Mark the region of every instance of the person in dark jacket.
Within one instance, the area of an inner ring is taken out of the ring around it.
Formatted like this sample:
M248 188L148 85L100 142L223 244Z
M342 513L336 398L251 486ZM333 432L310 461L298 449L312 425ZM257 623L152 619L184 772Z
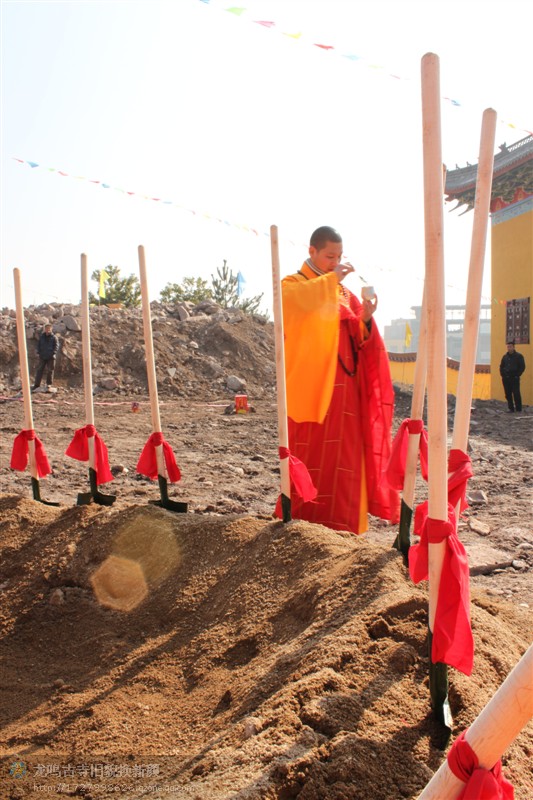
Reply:
M514 341L507 343L507 352L502 358L500 365L500 373L508 406L508 412L522 412L522 403L520 389L520 377L525 370L525 360L522 354L516 351Z
M41 381L44 374L46 380L47 388L51 386L53 382L53 376L55 367L56 357L59 347L59 341L52 331L52 324L46 324L39 338L37 346L37 354L39 358L39 362L32 391L34 391L40 387Z

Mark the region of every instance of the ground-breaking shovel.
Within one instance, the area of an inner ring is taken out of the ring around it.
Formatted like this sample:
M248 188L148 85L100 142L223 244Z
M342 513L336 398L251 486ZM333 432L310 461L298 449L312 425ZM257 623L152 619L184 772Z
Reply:
M115 502L117 496L105 494L98 489L98 476L96 467L95 448L96 431L94 429L93 391L92 378L88 291L87 257L82 253L81 258L81 288L82 349L83 359L84 393L88 454L90 491L78 494L77 504L81 505L93 502L99 505L109 506Z
M289 453L286 392L283 324L278 237L278 231L277 226L271 226L271 243L273 290L273 307L275 338L276 377L277 393L278 419L278 434L280 453L281 494L281 512L283 522L288 522L292 520L291 505L291 485L289 459Z
M291 487L293 491L293 497L297 497L305 502L314 500L317 495L317 490L314 485L306 465L289 451L288 418L288 409L286 385L284 336L283 327L283 310L280 273L278 234L277 226L272 225L270 229L272 262L273 290L273 304L275 339L276 375L278 415L278 434L281 478L280 487L281 491L276 506L275 515L281 518L285 524L292 520L292 511Z
M36 440L33 422L26 339L21 287L20 270L16 267L13 271L16 303L16 318L22 392L24 408L24 433L28 449L26 465L29 465L31 480L33 499L47 505L58 506L59 503L46 501L42 499L40 492L39 469L36 457Z
M152 422L152 438L154 443L158 482L160 491L160 501L149 501L170 511L185 514L188 510L188 503L171 500L168 495L168 469L165 454L171 450L163 438L160 419L152 331L144 248L141 244L138 249L144 333L145 349ZM176 464L176 469L179 477L179 471Z
M422 89L425 253L426 264L425 289L427 332L427 383L429 476L428 483L428 518L444 524L448 518L447 477L447 406L446 383L446 336L444 294L444 266L442 200L442 176L439 59L434 53L423 55L421 67ZM431 657L435 618L446 545L445 541L430 542L428 548L429 596L429 679L431 702L436 719L451 731L452 720L448 697L448 672L446 663L434 662Z
M475 720L466 731L465 738L476 755L479 770L492 770L505 751L533 716L533 645L531 645ZM465 782L452 772L447 758L417 799L420 800L456 800L460 797L473 797L472 793L465 792ZM503 798L504 794L499 792L492 782L493 791L487 782L487 792L483 797ZM507 792L504 797L510 797Z

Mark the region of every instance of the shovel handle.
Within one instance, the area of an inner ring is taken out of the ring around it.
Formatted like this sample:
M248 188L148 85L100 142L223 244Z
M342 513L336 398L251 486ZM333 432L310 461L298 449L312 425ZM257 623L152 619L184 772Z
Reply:
M82 339L83 373L84 384L85 414L86 425L94 425L93 397L91 357L90 326L88 295L88 277L87 256L81 253L81 305ZM94 447L93 449L93 461L89 460L89 465L94 468ZM91 453L91 447L89 444L89 453Z
M452 448L466 452L470 419L473 381L474 377L477 345L484 263L492 185L495 134L497 115L493 109L485 109L483 114L480 141L480 152L477 172L475 201L464 324L458 379L452 444Z
M281 289L278 232L277 226L272 225L270 229L272 265L273 295L273 307L275 342L276 376L278 419L278 432L279 446L288 449L288 428L286 390L283 318ZM289 458L281 458L280 463L281 485L281 494L290 501L290 483ZM284 517L288 514L285 510Z
M30 384L24 314L22 298L21 279L20 271L17 267L13 269L16 305L16 320L21 382L24 410L24 429L29 430L34 428L33 421ZM29 458L29 469L32 480L38 481L39 479L35 455L35 443L33 439L28 442Z
M25 429L33 429L33 423L31 397L26 339L24 313L22 299L21 280L19 268L13 268L16 305L17 338L18 342L21 384L24 408L24 425Z
M139 244L138 251L142 307L146 362L152 421L152 433L161 432L161 426L158 402L157 382L156 377L152 330L150 308L144 247ZM162 475L167 474L163 471Z
M429 463L428 502L429 515L432 519L446 520L448 515L447 502L447 414L446 381L446 336L444 298L443 205L440 102L440 68L438 55L427 53L422 57L422 98L425 231L427 348L428 457ZM446 543L433 544L429 544L429 628L433 630L440 580Z

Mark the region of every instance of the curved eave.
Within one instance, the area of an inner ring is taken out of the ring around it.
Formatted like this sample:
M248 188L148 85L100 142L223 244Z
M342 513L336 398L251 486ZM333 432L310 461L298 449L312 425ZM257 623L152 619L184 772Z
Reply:
M509 147L502 146L502 151L495 156L494 161L492 189L492 198L500 197L507 203L512 202L515 191L519 186L528 194L533 194L533 134ZM446 172L445 193L445 201L457 200L456 208L466 204L467 210L474 207L477 175L477 165L470 165L466 167Z

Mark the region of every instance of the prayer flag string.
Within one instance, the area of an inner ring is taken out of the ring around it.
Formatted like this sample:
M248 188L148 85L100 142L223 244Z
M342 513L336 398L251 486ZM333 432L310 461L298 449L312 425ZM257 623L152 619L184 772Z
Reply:
M12 156L12 160L22 165L26 165L33 169L40 169L77 180L82 180L100 186L105 189L113 189L125 195L155 202L170 206L189 213L199 219L204 219L223 224L253 235L257 237L264 236L270 237L270 233L241 223L232 222L228 220L213 216L205 212L189 208L172 200L166 200L132 191L127 191L100 180L90 179L84 176L70 174L66 171L51 167L46 167L34 161L26 160ZM482 296L482 300L487 304L504 305L509 301L501 298ZM395 273L395 269L379 266L373 266L370 273ZM286 238L282 240L291 245L307 250L308 244ZM357 275L363 283L367 283L359 269L357 267ZM447 283L446 288L457 290L461 288L453 284ZM423 283L424 276L414 276L414 279ZM240 289L243 289L243 280L241 276ZM102 275L98 286L102 287ZM105 294L105 282L103 288ZM104 282L106 277L104 273Z
M212 0L198 0L204 4L217 8L240 18L247 19L252 23L277 32L295 41L301 41L321 50L331 53L349 61L368 68L389 78L404 81L410 81L410 78L391 72L383 65L372 62L360 55L352 52L347 52L333 44L317 42L314 38L306 38L302 31L287 31L278 25L275 20L268 20L254 19L252 9L241 6L226 6L225 2L217 3ZM498 123L514 130L521 131L533 136L533 131L521 127L509 121L498 117ZM448 96L442 96L443 100L455 107L466 107L458 100Z

